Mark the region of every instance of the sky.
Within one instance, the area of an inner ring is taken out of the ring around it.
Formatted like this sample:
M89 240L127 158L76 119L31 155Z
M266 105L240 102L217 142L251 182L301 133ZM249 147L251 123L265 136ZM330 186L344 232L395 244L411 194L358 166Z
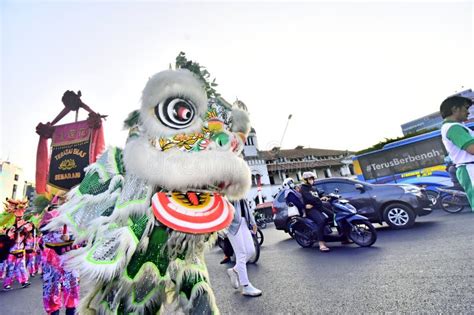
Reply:
M83 102L99 113L109 115L104 124L106 144L123 147L127 133L122 130L122 122L132 110L139 108L141 93L148 78L157 72L168 69L180 51L186 52L187 57L205 66L218 83L218 92L231 103L238 98L248 106L253 127L257 133L260 150L268 150L280 144L288 116L292 114L282 145L285 150L301 145L306 147L358 151L387 138L402 136L401 124L438 111L441 102L450 94L474 87L473 60L474 5L472 1L451 2L437 1L405 2L341 1L248 1L242 2L220 1L206 2L158 1L9 1L0 1L1 19L1 116L0 159L7 159L23 168L27 179L34 180L36 149L39 137L34 130L38 123L51 121L62 109L61 97L66 90L81 90ZM69 114L61 123L73 122L75 114ZM87 118L83 111L79 118Z

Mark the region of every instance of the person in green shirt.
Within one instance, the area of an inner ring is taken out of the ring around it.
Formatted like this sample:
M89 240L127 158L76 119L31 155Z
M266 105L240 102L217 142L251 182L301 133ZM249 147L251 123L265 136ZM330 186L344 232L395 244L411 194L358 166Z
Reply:
M469 113L468 109L472 104L472 100L461 96L451 96L444 100L440 107L440 114L444 120L441 129L441 134L443 143L451 159L457 168L456 175L461 185L466 193L472 210L474 211L474 132L461 123L466 121Z

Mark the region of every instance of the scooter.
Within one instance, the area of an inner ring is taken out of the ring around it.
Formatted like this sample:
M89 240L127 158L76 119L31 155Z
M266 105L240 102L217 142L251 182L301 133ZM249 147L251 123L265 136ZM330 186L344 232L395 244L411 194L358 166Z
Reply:
M356 244L362 247L367 247L372 245L376 242L377 236L375 228L367 218L358 214L356 208L349 203L349 201L342 199L340 195L332 193L327 195L330 204L335 215L333 222L328 222L324 230L324 242L330 242L351 240ZM298 216L293 216L289 225L290 234L294 234L294 238L301 247L306 248L311 247L314 243L318 241L316 230L318 225L309 218ZM332 227L337 227L335 232Z

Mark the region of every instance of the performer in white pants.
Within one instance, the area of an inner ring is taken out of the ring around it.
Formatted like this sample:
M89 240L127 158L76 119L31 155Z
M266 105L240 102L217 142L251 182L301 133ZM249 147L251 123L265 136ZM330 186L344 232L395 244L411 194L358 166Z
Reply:
M229 227L227 235L232 245L236 258L236 263L234 267L227 270L232 286L236 289L242 288L242 294L246 296L260 296L263 292L255 287L249 282L246 266L247 262L255 253L255 247L249 227L250 225L255 234L257 227L252 210L250 209L246 200L242 199L234 203L235 212L233 221Z

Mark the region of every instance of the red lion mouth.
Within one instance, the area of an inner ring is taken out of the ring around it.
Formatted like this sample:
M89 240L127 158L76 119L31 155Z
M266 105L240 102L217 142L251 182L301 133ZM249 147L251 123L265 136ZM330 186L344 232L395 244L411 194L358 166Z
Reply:
M231 203L219 193L197 192L190 191L185 193L177 192L159 192L154 195L152 199L152 206L154 215L157 220L168 227L178 231L195 234L212 233L223 229L229 225L233 218L234 209Z

